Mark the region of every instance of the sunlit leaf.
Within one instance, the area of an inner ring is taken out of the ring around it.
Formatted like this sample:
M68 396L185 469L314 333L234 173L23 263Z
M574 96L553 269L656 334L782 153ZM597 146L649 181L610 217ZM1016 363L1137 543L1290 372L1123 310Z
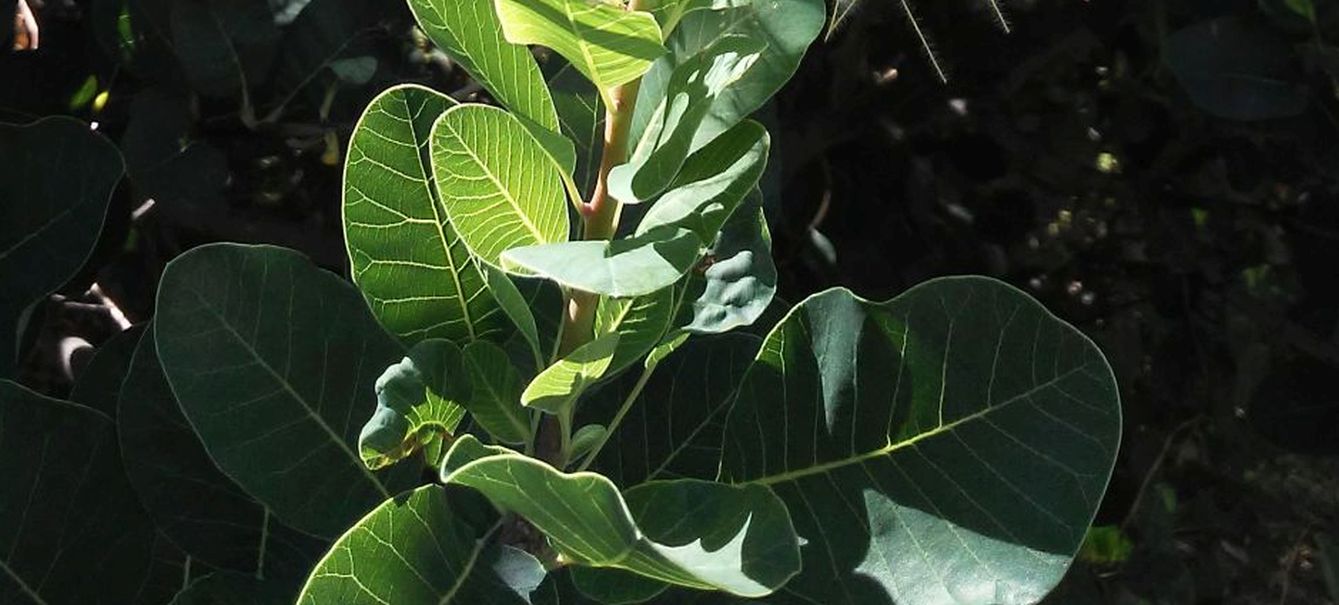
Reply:
M540 461L513 453L484 457L464 465L445 478L447 483L471 486L501 508L521 515L549 538L550 544L569 560L580 565L624 569L663 582L754 597L768 595L799 570L798 544L786 509L768 487L754 485L732 486L706 481L684 480L646 483L628 490L625 498L607 478L594 473L562 473Z
M426 338L445 338L459 344L486 337L498 337L508 331L507 320L481 274L438 200L428 147L433 122L455 103L447 97L419 85L400 85L387 90L372 101L355 128L349 147L344 176L344 229L353 277L381 324L411 345Z
M726 424L721 478L734 484L771 486L787 504L804 539L804 571L785 587L797 599L831 603L1036 603L1060 580L1075 555L1105 490L1119 442L1121 422L1118 395L1110 369L1096 345L1020 291L985 277L933 279L885 303L866 302L839 288L808 298L771 332L744 380Z
M432 167L438 194L451 222L473 254L486 263L497 265L501 254L511 248L567 241L569 228L566 199L560 177L540 143L512 114L491 106L467 104L447 110L436 122L432 131Z
M651 62L664 53L660 30L652 14L639 11L629 11L620 6L599 1L579 0L496 0L503 32L508 40L517 44L536 44L549 47L567 60L598 87L608 102L609 91L640 76L650 68Z

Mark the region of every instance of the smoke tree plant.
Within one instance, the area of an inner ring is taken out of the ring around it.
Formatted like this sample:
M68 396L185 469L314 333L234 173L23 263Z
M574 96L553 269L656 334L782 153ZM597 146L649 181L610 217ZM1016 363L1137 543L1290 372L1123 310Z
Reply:
M826 20L820 0L408 0L421 29L497 103L463 103L423 86L397 85L373 99L352 133L345 162L343 219L353 285L285 248L212 243L174 259L161 277L153 324L122 342L124 378L85 392L108 392L105 403L48 400L12 382L0 382L0 463L11 489L0 490L0 601L139 603L164 559L185 569L175 601L329 604L738 602L878 604L1037 603L1068 569L1106 488L1122 430L1118 394L1110 368L1094 343L1017 289L983 276L936 278L880 303L840 288L822 292L763 323L776 288L761 184L773 143L766 128L751 118L789 78ZM66 579L109 560L120 562L95 594ZM78 525L33 502L76 502L80 519L123 519L114 526ZM6 231L0 267L33 238ZM76 201L105 208L108 187L82 190ZM73 130L64 141L97 136L65 122L25 127ZM96 493L71 478L90 474L105 477ZM116 183L122 169L109 154L104 181ZM63 173L33 173L33 183L69 181ZM30 209L64 218L56 200ZM43 452L36 465L16 453ZM532 45L549 51L541 67Z

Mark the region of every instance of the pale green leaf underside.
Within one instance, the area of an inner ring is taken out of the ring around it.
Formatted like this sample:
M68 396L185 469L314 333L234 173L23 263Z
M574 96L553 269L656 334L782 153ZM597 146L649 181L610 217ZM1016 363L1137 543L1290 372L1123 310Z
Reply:
M448 340L430 339L416 344L401 361L386 368L375 384L377 407L359 434L359 452L367 468L376 470L392 464L437 441L450 438L466 412L462 404L470 395L470 383L462 378L465 372L460 349Z
M596 335L617 334L619 338L606 375L612 375L630 366L649 352L662 340L675 316L676 288L664 288L653 293L633 298L602 298L597 309L594 328Z
M417 470L406 463L375 474L365 468L356 450L360 423L372 414L374 382L380 371L403 356L403 349L377 323L352 285L316 267L295 251L275 247L213 244L193 249L169 263L160 283L154 329L159 361L179 404L218 468L290 526L318 536L335 537L379 501L413 484Z
M525 389L520 398L523 405L554 414L561 414L570 409L585 390L594 384L608 372L620 342L620 336L616 331L600 336L576 349L538 374Z
M650 199L670 185L684 163L698 129L717 97L751 68L766 46L759 39L742 36L726 36L707 46L673 70L665 93L636 145L628 163L614 168L610 175L610 193L623 203L640 203Z
M548 537L552 545L565 557L580 565L621 569L668 583L753 597L770 594L799 569L798 546L788 513L768 488L759 485L731 486L712 482L685 480L644 484L629 491L626 500L606 477L593 473L562 473L535 459L513 454L483 457L461 467L446 477L446 483L466 485L477 489L499 507L523 516Z
M530 594L544 577L543 567L529 553L496 544L494 536L499 525L497 515L482 499L464 489L425 486L387 500L347 531L315 567L296 602L300 605L374 605L403 604L473 605L483 603L503 605L527 605Z
M666 43L669 52L657 61L643 78L632 135L640 138L667 89L673 70L725 36L742 36L764 43L765 47L758 59L744 74L716 97L694 136L693 149L701 147L721 133L763 106L795 72L806 50L823 28L827 16L824 0L779 0L732 2L728 0L716 0L711 10L695 10L684 15Z
M618 6L595 0L496 0L503 31L508 40L517 44L536 44L549 47L566 59L596 85L607 96L609 90L640 77L665 50L661 43L661 32L653 16L639 11L628 11Z
M492 0L409 0L409 5L416 19L430 39L506 107L547 130L558 132L558 121L553 101L537 64L527 46L509 43L503 36L503 29Z
M512 248L567 241L569 229L565 192L560 176L542 146L516 117L501 109L485 105L467 104L451 108L438 119L432 130L432 167L438 194L452 224L475 256L487 263L497 266L500 253Z
M739 327L753 324L766 310L772 301L777 287L777 271L771 255L771 240L761 202L761 193L755 188L723 226L711 253L714 262L699 277L694 275L694 298L691 302L691 320L683 328L691 333L720 333Z
M429 338L444 338L462 344L478 338L497 338L509 329L491 293L484 288L484 279L438 201L428 152L432 123L456 102L420 85L400 85L384 91L372 101L354 129L345 165L343 219L352 276L380 323L410 345Z
M807 540L804 572L786 587L801 600L854 604L886 599L906 605L949 602L991 604L1035 603L1060 580L1076 551L1106 488L1121 433L1118 393L1109 367L1096 345L1020 291L987 277L933 279L883 304L864 301L841 289L808 298L772 331L745 378L727 422L721 473L729 482L771 485L790 507L800 535Z
M656 201L643 216L635 233L640 236L652 231L670 228L686 228L695 232L704 244L714 242L720 229L758 182L766 165L770 147L770 136L761 124L747 119L726 131L687 158L669 190Z
M638 237L609 241L576 241L557 244L514 248L502 255L503 267L510 271L517 271L546 278L570 288L616 297L632 297L650 293L673 284L696 263L704 246L701 239L689 229L659 229Z

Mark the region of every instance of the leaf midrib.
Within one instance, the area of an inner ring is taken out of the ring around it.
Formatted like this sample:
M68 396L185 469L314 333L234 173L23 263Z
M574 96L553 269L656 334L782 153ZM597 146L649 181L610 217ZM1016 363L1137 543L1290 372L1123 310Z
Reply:
M23 594L31 599L38 605L48 605L46 601L21 578L8 564L4 559L0 559L0 569L17 584Z
M899 450L914 446L921 441L950 432L962 425L985 417L991 413L1009 406L1018 401L1027 399L1041 390L1052 386L1074 374L1087 369L1087 364L1082 364L1067 371L997 404L988 406L978 411L905 440L882 447L872 451L799 469L753 479L741 482L745 484L771 485L793 481L809 476L821 474L850 465L862 463L867 460L883 457Z
M303 409L327 434L340 450L344 452L354 467L358 469L376 488L383 498L389 498L391 494L374 474L364 466L360 458L344 441L342 437L321 417L308 404L304 397L295 390L288 380L277 372L241 334L237 332L221 313L214 309L198 291L191 290L192 294L196 296L208 312L216 318L226 331L236 339L257 362L257 364L273 377L280 385Z
M520 221L535 238L538 243L549 243L547 238L529 218L509 189L503 185L487 164L476 154L472 146L468 144L455 127L446 120L441 123L450 130L452 136L461 143L461 147L480 168L491 182L495 185L504 198L512 208Z

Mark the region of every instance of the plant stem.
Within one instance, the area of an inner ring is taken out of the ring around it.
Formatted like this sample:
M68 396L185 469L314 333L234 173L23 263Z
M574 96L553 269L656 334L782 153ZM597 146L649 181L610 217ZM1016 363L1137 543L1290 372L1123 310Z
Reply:
M619 426L629 410L648 382L654 370L654 365L644 368L638 380L625 399L604 433L593 447L577 470L584 471L591 465L607 442L609 438Z
M628 154L628 140L640 83L638 78L615 89L609 97L611 101L606 108L605 133L596 187L589 202L581 204L580 213L583 219L582 240L610 240L616 234L622 205L608 193L608 175L614 167L626 162ZM555 358L561 358L593 339L594 317L601 297L593 293L567 289L564 294L564 314ZM540 428L547 436L539 441L538 456L545 461L565 465L566 447L570 440L570 418L563 422L551 415L546 415ZM643 0L631 0L627 10L638 10Z

